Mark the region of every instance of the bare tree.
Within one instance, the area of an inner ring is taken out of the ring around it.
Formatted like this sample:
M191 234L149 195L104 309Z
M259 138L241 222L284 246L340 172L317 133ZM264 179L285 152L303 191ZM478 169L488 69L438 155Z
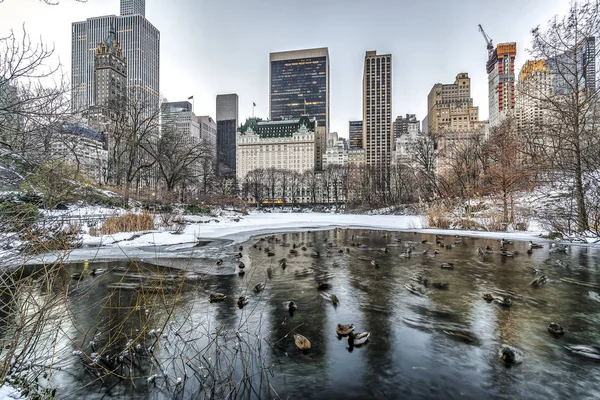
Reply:
M271 202L273 208L277 197L277 190L279 185L280 175L279 170L273 167L265 169L265 183L267 190L267 197Z
M414 150L412 160L415 166L417 179L421 192L426 199L431 199L434 197L438 197L443 193L440 189L440 179L436 172L437 155L435 147L435 138L428 135L421 135L416 141L413 150Z
M267 187L265 186L266 172L264 169L256 169L249 172L246 176L246 183L248 188L248 192L256 202L259 208L265 198L265 195L267 191Z
M154 149L158 140L159 108L155 105L148 102L141 96L132 90L129 94L124 106L113 108L111 126L109 133L109 167L112 171L113 181L116 185L125 187L125 199L128 200L132 186L140 176L141 172L149 169L154 166L157 160Z
M288 179L289 183L289 187L290 199L293 207L295 205L298 199L298 195L299 195L302 189L303 185L302 175L295 171L289 171Z
M539 26L532 30L533 41L531 54L534 58L544 60L552 82L548 85L529 86L524 95L536 101L543 110L547 117L535 131L542 132L530 148L549 154L550 169L564 174L565 179L572 182L573 192L577 206L577 230L581 232L589 229L587 197L586 177L600 167L600 158L598 154L600 139L597 134L598 124L598 93L599 87L596 76L593 72L600 48L595 46L595 41L598 36L600 24L600 3L596 0L589 0L584 2L572 2L567 14L562 18L555 17L548 22L548 26L544 32Z
M319 178L317 174L314 170L308 169L303 174L303 181L306 189L310 197L312 204L317 204L317 194L319 182Z

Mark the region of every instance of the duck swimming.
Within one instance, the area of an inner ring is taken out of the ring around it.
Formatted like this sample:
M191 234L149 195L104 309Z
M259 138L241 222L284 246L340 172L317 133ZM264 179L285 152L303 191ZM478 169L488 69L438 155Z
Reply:
M294 339L296 347L301 350L309 350L311 347L310 341L307 338L300 334L294 334Z
M225 294L219 293L212 293L209 295L209 299L211 303L214 302L220 302L226 299L227 296Z
M441 268L444 269L454 269L454 264L452 263L443 263L442 265L441 263Z
M444 283L435 282L431 283L431 286L437 289L446 290L449 288L449 283Z
M288 304L288 311L293 312L297 310L297 306L295 302L294 301L290 301Z
M576 345L566 347L567 349L576 354L588 358L596 359L600 360L600 347L596 346Z
M261 282L254 286L254 291L258 293L265 289L266 285L266 283L265 282Z
M75 280L78 280L83 279L84 274L80 272L76 273L71 274L71 278Z
M370 332L362 332L358 333L350 332L348 339L350 346L359 346L363 344L368 340L370 336Z
M491 294L487 293L483 295L483 299L488 302L492 302L494 299L494 298Z
M531 242L533 241L529 241L529 248L532 249L538 249L543 248L543 245L542 245L535 243Z
M346 336L350 335L355 328L354 324L338 324L336 328L336 333L340 336Z
M541 275L540 277L536 278L530 282L530 286L538 287L546 283L548 278L547 277L546 275Z
M521 351L511 346L507 345L503 345L498 353L500 361L507 366L515 365L522 363L523 355Z
M242 308L249 303L249 300L247 296L240 296L237 301L237 306L240 308Z
M218 259L216 262L216 266L221 267L223 265L223 261L222 259Z
M496 298L492 299L498 304L503 306L510 307L512 304L513 303L511 298L507 297L504 297L500 298Z
M563 327L558 324L554 322L551 322L547 328L550 333L554 335L562 335L564 334L564 330Z
M105 273L107 271L104 269L98 269L94 268L90 273L90 275L95 276L100 275Z
M245 264L241 261L239 261L238 266L239 269L242 270L245 268Z

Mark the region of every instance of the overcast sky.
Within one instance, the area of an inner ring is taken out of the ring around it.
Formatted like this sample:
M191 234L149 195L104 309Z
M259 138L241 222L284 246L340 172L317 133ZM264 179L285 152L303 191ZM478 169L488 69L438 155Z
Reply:
M476 25L480 23L495 43L517 41L517 71L529 57L526 49L530 46L530 30L537 25L545 26L550 17L566 12L569 0L301 0L146 0L146 18L161 31L160 91L170 101L184 100L194 94L196 115L215 115L215 95L236 92L240 98L240 118L243 122L252 113L252 101L256 102L256 116L268 117L268 62L269 52L328 46L331 66L331 130L348 137L348 120L362 119L362 80L364 53L369 50L393 54L393 117L414 112L422 120L427 112L427 95L435 82L451 83L459 72L468 72L472 79L474 104L480 107L480 120L488 117L488 89L485 63L487 58L486 45ZM71 0L60 0L60 6L45 6L40 0L4 0L0 5L0 37L5 36L10 28L19 28L23 23L32 35L54 45L66 72L70 74L71 50L71 23L95 16L119 14L119 0L87 0L86 4Z

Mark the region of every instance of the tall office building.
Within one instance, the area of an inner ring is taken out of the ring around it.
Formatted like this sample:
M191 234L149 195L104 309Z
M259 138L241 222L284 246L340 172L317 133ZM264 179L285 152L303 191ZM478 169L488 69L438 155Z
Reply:
M133 15L138 14L145 17L145 0L121 0L120 7L120 15L124 16L127 15Z
M216 138L217 160L217 165L221 173L227 176L235 176L236 168L236 133L238 126L239 98L237 94L224 94L216 96Z
M363 121L349 121L349 149L363 149Z
M579 42L571 49L553 58L546 60L547 65L553 77L555 92L559 94L568 94L573 92L576 87L582 94L585 90L595 96L596 82L596 55L595 37L591 36L583 39Z
M208 116L198 116L198 121L200 128L200 136L203 142L208 146L210 150L212 155L216 158L217 154L217 125L215 121L212 117Z
M181 136L191 143L199 143L201 139L200 130L200 125L196 116L192 110L192 104L187 101L181 101L177 102L166 102L161 104L161 125L162 133L173 133Z
M330 96L329 83L329 57L328 48L311 49L270 53L270 88L269 92L270 116L271 120L278 120L292 118L296 119L305 114L315 117L321 126L325 127L327 134L329 130L329 100Z
M114 27L124 56L127 62L127 87L131 95L138 96L157 108L159 104L159 70L160 48L160 33L144 16L144 1L136 0L121 0L121 10L136 13L117 16L111 15L89 18L85 21L72 23L72 67L71 71L72 87L72 107L75 112L83 112L89 107L94 105L94 61L96 45L109 36L110 28Z
M378 167L389 166L394 148L394 140L392 126L392 59L391 54L377 55L376 51L367 51L365 56L363 82L363 145L365 149L367 165Z
M270 53L270 87L269 94L270 120L297 119L304 115L317 118L319 128L316 134L316 154L315 167L317 171L322 170L322 163L326 148L327 136L329 132L330 97L329 58L328 48L310 49Z
M489 96L489 121L490 127L498 125L503 118L515 108L515 68L516 46L515 42L498 44L494 50L490 45L488 52L488 60L486 65L486 69L488 74Z

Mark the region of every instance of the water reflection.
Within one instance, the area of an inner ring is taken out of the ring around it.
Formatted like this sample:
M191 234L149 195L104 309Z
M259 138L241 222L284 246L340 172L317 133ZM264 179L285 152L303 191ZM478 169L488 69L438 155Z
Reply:
M565 345L600 343L600 274L597 267L600 255L596 249L572 246L567 253L553 252L546 246L527 255L527 243L516 242L507 248L520 254L508 258L497 253L501 244L497 240L405 233L339 229L327 231L288 233L260 238L244 244L241 261L246 265L244 276L237 275L233 257L238 251L237 246L224 247L219 257L227 260L229 276L200 276L174 269L145 265L136 272L118 262L94 267L111 270L94 281L93 290L86 290L86 281L74 284L69 296L69 311L77 321L69 336L72 342L89 354L89 341L95 341L100 353L114 355L121 353L128 338L135 338L146 349L155 349L135 368L136 387L123 383L110 390L65 391L67 398L108 398L135 395L166 398L174 394L183 398L203 398L210 381L219 393L232 393L231 398L314 398L485 398L598 397L596 383L600 377L599 364L567 352ZM361 347L351 347L346 339L335 335L336 324L354 323L357 332L372 332L369 341ZM498 350L503 343L524 351L524 363L509 369L498 362ZM74 359L69 377L62 377L61 385L71 388L94 379ZM512 298L510 308L482 300L485 293ZM305 335L313 346L305 353L295 348L293 333ZM549 277L549 282L539 287L530 286L532 267ZM545 328L552 320L561 324L567 333L562 337L551 336ZM165 326L164 302L179 304L178 311ZM223 302L209 303L209 294L217 291L228 296ZM449 284L447 290L420 284L425 281ZM483 258L476 250L487 246L497 250ZM248 304L239 309L236 303L239 296L248 296ZM417 296L404 288L409 283L424 293ZM161 290L139 291L141 287L150 288L159 281ZM267 288L257 293L252 288L264 281ZM339 300L337 307L325 298L335 294ZM453 270L440 269L441 263L454 263ZM286 306L292 300L298 308L291 314ZM161 334L154 337L147 331L160 327ZM66 274L80 270L83 266L74 264ZM151 383L145 378L160 375ZM109 336L117 329L119 337Z

